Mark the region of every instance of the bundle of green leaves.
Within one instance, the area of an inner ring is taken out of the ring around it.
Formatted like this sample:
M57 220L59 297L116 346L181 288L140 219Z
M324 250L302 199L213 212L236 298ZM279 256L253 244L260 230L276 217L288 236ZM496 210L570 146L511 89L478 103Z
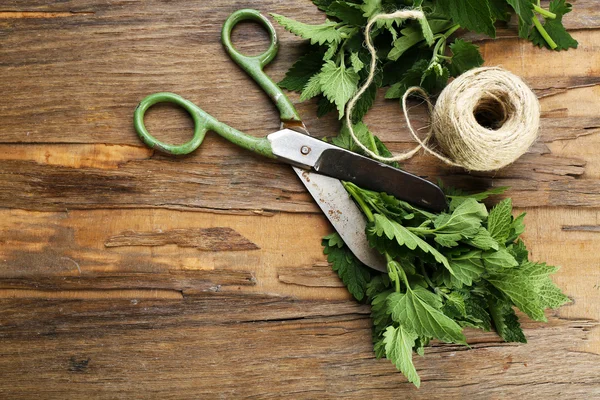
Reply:
M368 74L369 53L364 47L364 28L369 18L376 14L390 12L409 7L423 10L427 20L417 21L388 20L378 22L377 28L372 30L371 36L378 51L378 73L372 85L361 97L355 107L352 117L353 124L360 122L373 103L377 88L387 86L386 98L400 98L410 86L420 86L430 93L438 92L445 87L449 79L483 63L478 46L459 38L448 44L450 38L459 28L495 37L497 21L509 21L513 12L519 20L518 36L531 40L536 45L557 50L576 48L578 44L565 29L562 23L563 16L571 11L571 5L562 0L551 0L548 11L540 7L540 0L313 0L314 4L329 17L323 24L311 25L272 13L275 20L292 33L310 41L307 51L295 62L279 85L289 90L299 92L303 101L318 96L318 117L337 109L339 118L343 117L345 105ZM537 17L543 17L545 23L541 23Z
M527 249L519 237L524 231L524 214L513 218L511 199L504 200L489 211L482 201L491 195L501 193L504 188L472 195L446 189L448 206L444 212L435 214L417 208L386 194L364 190L351 183L343 184L369 220L366 233L372 247L379 251L387 260L387 273L377 273L363 265L346 246L337 232L323 239L324 253L356 300L370 303L372 308L374 350L378 358L386 357L417 387L421 383L412 360L413 352L423 356L425 346L433 339L451 343L467 344L462 328L471 327L489 331L493 329L505 340L511 342L526 342L513 306L535 320L544 321L546 308L556 308L570 301L549 277L558 268L529 260ZM513 10L519 18L519 36L530 39L534 44L560 50L578 46L562 25L562 17L572 9L564 0L551 0L549 10L542 9L538 0L312 0L332 19L318 25L308 25L274 13L274 18L289 31L311 41L307 51L288 71L280 86L300 93L303 101L319 95L318 116L337 109L339 118L343 117L346 104L368 74L369 53L363 46L365 25L371 16L408 7L419 8L425 12L426 21L383 21L371 33L378 52L378 67L374 82L357 102L352 117L356 137L370 150L384 156L391 155L385 145L368 130L362 119L372 105L378 88L388 86L386 98L400 98L410 86L420 86L432 94L444 88L449 79L484 63L478 47L462 39L456 39L447 46L450 37L461 28L495 37L496 21L508 21ZM348 127L343 125L339 135L331 140L338 146L357 152L361 151L349 134ZM538 19L538 15L545 19L543 26Z
M368 301L372 308L374 350L378 358L387 357L416 387L421 383L412 360L413 352L423 356L425 347L432 339L466 345L466 339L462 331L465 326L488 331L494 329L507 342L527 342L513 307L516 307L536 321L546 321L545 308L554 309L570 301L549 277L558 268L529 260L525 244L518 237L524 232L523 215L513 218L511 199L505 199L489 211L481 201L493 194L500 194L505 187L473 195L453 191L447 192L448 210L437 214L418 209L391 196L362 189L351 183L345 183L346 189L362 209L369 221L366 232L371 246L379 251L387 260L388 273L377 273L362 264L345 245L337 232L323 238L324 252L352 295L359 301Z

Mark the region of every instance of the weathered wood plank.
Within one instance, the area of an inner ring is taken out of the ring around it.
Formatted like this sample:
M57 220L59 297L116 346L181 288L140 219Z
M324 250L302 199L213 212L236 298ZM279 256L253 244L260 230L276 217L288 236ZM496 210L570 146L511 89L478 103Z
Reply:
M599 394L597 355L579 351L574 346L576 342L586 339L598 323L579 319L569 320L552 317L547 325L524 323L530 342L527 346L502 344L494 334L468 332L472 348L435 344L426 350L426 356L415 359L422 378L422 388L417 390L386 360L375 360L371 350L369 308L344 302L298 302L288 298L213 296L178 301L50 301L0 300L2 346L0 392L10 398L31 398L44 386L46 398L76 398L87 395L91 386L101 385L93 397L108 398L140 395L165 398L197 397L324 398L364 398L365 394L379 398L501 398L521 396L526 389L529 398L546 398L557 394L574 399L593 398Z

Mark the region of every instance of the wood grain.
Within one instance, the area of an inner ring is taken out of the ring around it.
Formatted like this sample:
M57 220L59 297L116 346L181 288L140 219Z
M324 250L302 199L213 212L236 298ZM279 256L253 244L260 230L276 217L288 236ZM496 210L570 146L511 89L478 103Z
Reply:
M498 41L465 34L478 42L488 65L501 65L525 78L540 98L543 111L541 138L528 154L509 167L494 174L468 174L421 155L404 164L407 170L468 189L508 185L518 212L527 210L525 239L533 258L563 267L553 278L574 302L548 315L549 324L534 323L522 316L527 345L504 344L495 334L467 330L470 348L435 343L415 362L424 384L417 390L386 360L376 360L372 352L369 307L355 303L324 259L319 239L332 230L289 167L252 155L210 133L198 152L185 157L166 157L142 146L132 127L132 110L145 95L159 91L179 92L222 121L257 137L279 129L278 115L266 96L227 56L220 45L221 24L232 11L246 6L315 23L325 18L308 0L239 2L231 0L216 2L113 0L25 1L0 3L0 311L0 398L294 398L534 398L590 399L600 397L600 305L600 275L596 254L600 254L600 160L596 154L600 141L600 14L595 0L571 0L575 9L564 22L581 44L577 51L548 52L516 39L515 20L498 29ZM365 121L394 151L413 145L396 102L385 100L383 91ZM167 105L151 109L145 124L163 140L183 143L193 130L185 112ZM335 135L340 125L333 114L317 120L315 102L300 103L298 94L289 94L312 133L318 137ZM277 81L303 49L301 40L277 27L281 41L280 55L266 70ZM256 54L266 47L266 34L251 24L235 30L234 41L242 51ZM410 112L416 127L427 126L427 114L418 106Z

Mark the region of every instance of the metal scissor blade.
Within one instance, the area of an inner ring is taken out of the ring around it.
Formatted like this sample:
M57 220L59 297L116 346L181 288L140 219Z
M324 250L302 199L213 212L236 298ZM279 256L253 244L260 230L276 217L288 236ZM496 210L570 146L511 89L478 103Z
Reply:
M378 271L387 272L386 262L383 256L369 246L365 232L367 222L365 217L350 197L339 180L299 168L292 167L302 182L353 254L364 264Z
M378 192L384 192L422 208L432 211L441 212L446 208L446 197L440 188L434 184L422 178L323 141L289 129L284 129L266 136L271 144L273 154L279 159L290 164L307 169L312 169L318 173L342 180L352 182L363 188Z

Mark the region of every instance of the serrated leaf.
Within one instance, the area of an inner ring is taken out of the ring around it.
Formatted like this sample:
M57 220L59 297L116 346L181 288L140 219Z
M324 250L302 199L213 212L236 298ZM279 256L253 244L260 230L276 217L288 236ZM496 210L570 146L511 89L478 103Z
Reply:
M463 241L468 244L479 249L484 250L498 250L499 246L498 242L492 237L486 228L480 227L477 233L472 237L468 239L464 239Z
M331 103L328 99L324 97L320 97L317 103L317 117L320 118L333 111L337 109L336 108L335 104Z
M350 56L350 60L353 68L355 72L360 72L364 66L364 63L361 61L359 56L357 52L352 52Z
M339 120L344 114L344 109L346 104L356 91L359 79L358 74L352 68L348 68L342 63L339 67L332 61L327 61L319 74L322 91L326 98L336 105L339 113Z
M521 264L527 261L528 261L528 251L523 241L519 239L518 241L506 248L509 252L515 259L519 264Z
M320 77L320 74L317 74L311 77L306 85L303 89L300 98L301 101L305 101L312 98L312 97L316 96L322 92Z
M537 290L540 302L540 304L543 308L547 308L556 309L565 304L572 301L565 295L562 292L552 281L548 276L542 280Z
M420 387L420 379L412 361L413 347L418 336L413 332L406 329L401 325L397 327L391 326L387 327L384 336L385 350L386 356L407 378L409 382L413 383L416 387Z
M434 221L434 225L436 229L436 233L457 234L463 237L473 237L478 233L481 223L488 216L486 206L473 199L467 199L454 210L451 215L443 213L438 216Z
M519 22L519 37L523 38L527 38L531 29L533 23L532 20L534 17L533 8L533 4L532 0L506 0L508 4L512 7L518 16Z
M337 43L341 41L342 35L340 31L336 29L337 22L326 20L325 23L317 25L309 25L275 13L269 14L281 25L290 32L305 39L309 39L311 44L317 44L322 45L325 43Z
M414 251L418 246L423 252L432 254L436 261L443 264L452 273L451 268L446 257L429 244L411 232L406 228L395 221L391 220L380 214L374 214L375 223L371 228L372 233L380 237L385 234L386 237L391 240L395 240L400 246L405 246Z
M304 88L312 76L319 73L319 72L322 67L324 53L321 51L315 51L313 50L300 57L287 72L283 80L278 83L279 87L292 91L301 92Z
M461 39L457 39L449 46L453 55L449 69L451 76L456 77L473 68L480 67L484 61L479 51L479 47L469 42L467 42Z
M388 99L401 98L408 89L413 86L419 86L422 77L424 73L427 69L429 64L429 60L419 60L413 64L413 65L403 76L401 80L397 82L390 86L385 95L385 98Z
M465 297L461 292L457 291L453 291L448 294L446 298L446 302L445 306L449 306L457 310L459 314L464 317L467 316L466 312Z
M512 200L508 198L497 204L490 212L488 218L487 229L492 237L500 244L503 246L509 237L512 219Z
M388 308L393 320L399 323L420 336L426 336L433 337L446 342L451 342L465 344L466 340L462 332L462 328L454 321L435 308L423 298L425 289L419 290L414 290L408 289L406 293L393 293L387 297Z
M550 3L549 11L556 14L556 19L546 19L546 20L543 26L547 33L554 41L557 44L556 51L565 50L578 47L578 43L567 31L562 23L562 19L564 15L572 11L571 4L565 2L565 0L552 0ZM536 45L543 47L548 47L547 43L537 29L531 30L530 40Z
M323 253L327 255L328 262L332 263L332 269L337 272L340 278L347 287L348 291L360 302L364 297L366 292L366 287L370 277L369 271L354 255L346 246L338 247L338 240L334 238L334 246L329 246L331 238L327 239L323 239L322 244L324 247Z
M471 286L474 280L479 279L484 272L484 268L482 260L482 252L478 250L475 250L449 258L449 262L451 267L454 272L453 276L447 273L443 275L445 284L449 287L459 288L463 285L467 286Z
M315 4L319 9L323 11L327 11L328 7L336 0L312 0L313 4Z
M324 61L331 60L335 55L337 51L338 47L338 43L333 43L329 45L328 49L325 53L323 57L323 59Z
M497 332L506 342L513 342L528 343L521 328L517 316L509 303L500 301L500 300L491 299L489 303L489 310Z
M449 77L449 71L446 67L441 64L434 62L425 70L421 78L420 85L423 89L429 93L434 93L442 90L447 84Z
M493 19L503 21L510 21L510 16L509 7L506 0L490 0L489 2L491 14Z
M488 0L438 0L436 3L444 13L450 16L455 23L466 29L476 32L483 33L495 39L496 32Z
M501 248L495 251L490 250L482 253L482 257L484 262L484 266L490 271L499 271L505 269L510 269L514 267L518 266L518 263L512 255L505 248Z
M544 313L544 309L539 302L535 287L517 268L513 269L506 269L501 272L496 272L490 275L487 279L493 286L507 296L517 307L531 318L538 321L547 321Z
M358 4L354 4L343 1L334 1L327 7L326 14L329 16L337 18L341 21L347 24L357 26L361 26L366 25L367 19L363 16L363 12Z

